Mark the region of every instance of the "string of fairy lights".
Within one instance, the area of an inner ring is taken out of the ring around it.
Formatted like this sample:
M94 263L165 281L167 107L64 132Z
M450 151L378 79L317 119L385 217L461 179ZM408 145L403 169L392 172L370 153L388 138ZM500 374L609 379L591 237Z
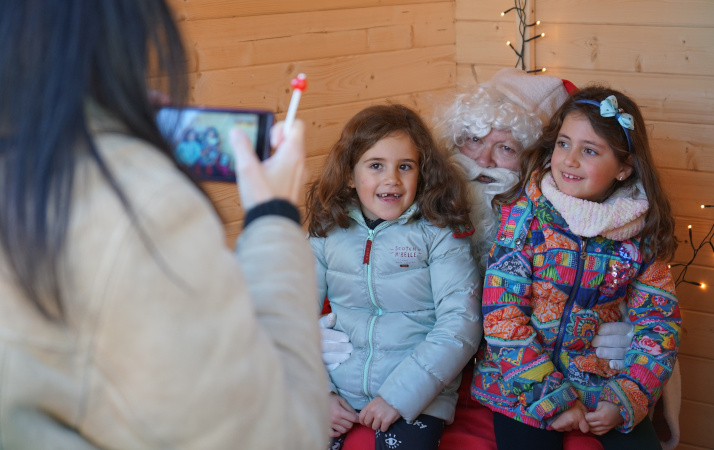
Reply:
M540 72L545 72L546 68L542 68L531 70L526 70L524 54L525 56L526 43L539 38L545 37L545 33L536 34L531 37L526 37L526 35L530 29L540 25L540 21L539 20L529 24L526 23L527 16L526 9L526 0L515 0L515 6L500 13L502 17L514 10L518 17L518 31L520 35L520 51L515 48L511 41L507 41L507 45L513 50L517 57L516 63L514 67L518 67L520 62L520 69L529 73Z
M675 280L675 287L682 283L694 285L703 289L706 288L706 284L701 282L697 282L686 279L687 271L696 258L700 250L708 246L714 251L714 245L713 241L714 237L714 223L699 244L695 246L692 234L692 227L690 224L688 227L689 240L693 253L689 261L683 264L670 264L669 268L676 267L683 267L683 268ZM702 204L701 209L710 208L714 208L714 205L706 205Z

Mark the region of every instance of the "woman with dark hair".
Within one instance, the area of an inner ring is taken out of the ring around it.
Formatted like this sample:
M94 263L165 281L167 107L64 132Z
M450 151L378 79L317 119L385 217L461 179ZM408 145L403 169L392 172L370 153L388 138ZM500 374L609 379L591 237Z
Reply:
M176 101L184 98L185 53L165 0L4 0L0 5L0 378L0 446L4 448L147 448L319 448L327 437L326 383L319 351L314 302L317 294L311 252L303 236L296 207L304 174L303 126L298 122L289 136L283 136L279 126L274 134L278 145L271 168L262 169L244 135L233 133L246 227L234 255L224 247L222 226L206 197L177 166L156 125L147 89L159 87L168 90ZM167 80L167 86L147 86L147 73L155 80Z

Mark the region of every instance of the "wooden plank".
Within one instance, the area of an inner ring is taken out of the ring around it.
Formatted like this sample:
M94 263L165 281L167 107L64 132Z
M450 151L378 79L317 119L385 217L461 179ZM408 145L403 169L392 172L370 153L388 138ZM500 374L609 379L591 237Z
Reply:
M444 3L431 4L394 6L248 17L237 17L185 22L181 24L186 46L192 50L189 64L192 71L199 70L203 71L306 59L314 59L428 46L455 44L452 4Z
M714 359L714 348L711 344L714 339L714 315L682 309L682 329L680 351L681 355L686 355L709 359Z
M377 6L394 5L402 5L420 3L434 3L445 2L441 0L312 0L308 1L280 0L168 0L169 5L173 8L175 19L180 21L208 19L226 17L253 16L288 13L348 9ZM451 0L445 3L453 3Z
M698 358L683 355L678 358L682 376L682 399L686 399L714 405L714 387L711 382L711 376L714 375L714 360Z
M456 38L458 44L456 48L456 63L461 64L475 63L500 65L506 67L515 64L517 57L511 48L506 45L507 41L516 42L516 30L512 23L494 22L456 22Z
M455 79L454 46L448 45L402 51L334 58L327 60L305 61L199 73L193 79L191 101L197 104L240 107L262 107L278 112L286 111L290 96L287 82L299 72L308 73L310 88L301 99L301 108L312 108L365 100L374 100L396 95L446 88L453 85Z
M703 283L707 286L700 287L686 283L680 283L676 288L679 303L681 308L690 311L714 314L714 268L692 265L687 269L686 280ZM682 269L681 267L672 267L673 276L677 279Z
M546 37L536 41L537 53L537 65L541 67L552 67L668 74L689 75L711 75L714 71L714 53L710 48L710 43L714 42L714 28L688 28L664 26L587 25L581 23L569 24L549 24L539 26L539 31L546 32Z
M699 218L714 219L714 208L701 209L701 204L714 204L714 173L710 172L698 172L676 169L660 169L659 172L664 189L668 196L675 216L685 216L695 218Z
M628 25L698 26L711 27L714 22L714 2L707 0L600 0L596 3L573 0L538 0L536 4L537 19L546 24L551 23L613 24ZM473 2L479 4L485 2ZM463 2L466 0L457 0Z
M714 125L690 124L652 121L647 123L651 149L657 166L661 168L668 168L707 172L714 172Z
M691 226L693 245L698 247L714 223L714 218L698 217L675 216L675 235L679 242L679 245L673 261L677 263L684 263L690 260L693 255L692 245L689 236L689 226ZM699 252L695 261L697 265L708 267L714 267L714 258L707 257L712 253L711 248L703 248Z
M456 0L455 16L457 21L473 20L494 21L501 21L513 23L517 23L517 17L514 10L501 17L501 13L513 7L515 3L511 0L494 0L484 1L462 0Z
M680 417L681 439L682 444L687 444L711 449L714 444L714 428L712 425L714 422L714 405L707 404L689 400L682 400Z

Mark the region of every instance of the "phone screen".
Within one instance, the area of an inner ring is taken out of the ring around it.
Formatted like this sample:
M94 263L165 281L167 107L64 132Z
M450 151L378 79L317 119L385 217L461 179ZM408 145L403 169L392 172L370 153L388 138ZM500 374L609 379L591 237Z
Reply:
M161 107L156 117L159 129L172 146L176 160L199 180L235 181L234 158L229 139L230 130L235 127L240 128L250 139L260 160L264 160L270 155L269 130L273 122L273 113L262 110L239 110L190 107L181 108L169 107Z

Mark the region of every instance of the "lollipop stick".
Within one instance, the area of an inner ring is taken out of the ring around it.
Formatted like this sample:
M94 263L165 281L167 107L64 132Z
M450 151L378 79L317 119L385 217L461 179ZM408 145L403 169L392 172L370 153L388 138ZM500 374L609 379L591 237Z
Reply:
M294 121L302 92L306 89L307 86L305 74L301 73L290 83L294 87L291 99L286 116L283 131L284 136L288 135Z

